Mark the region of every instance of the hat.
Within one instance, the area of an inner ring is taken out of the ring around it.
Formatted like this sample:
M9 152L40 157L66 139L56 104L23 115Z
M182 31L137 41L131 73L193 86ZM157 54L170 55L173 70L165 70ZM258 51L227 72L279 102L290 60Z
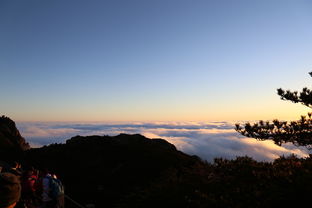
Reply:
M0 208L9 206L10 205L18 201L20 197L21 191L21 187L19 179L14 174L10 173L0 173Z

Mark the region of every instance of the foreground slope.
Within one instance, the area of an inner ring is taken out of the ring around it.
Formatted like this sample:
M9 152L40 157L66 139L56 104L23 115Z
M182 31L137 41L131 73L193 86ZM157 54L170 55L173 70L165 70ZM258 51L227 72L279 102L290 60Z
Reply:
M141 135L130 135L122 134L114 137L104 136L90 136L84 137L78 136L69 140L64 144L56 144L41 148L28 150L26 160L36 167L42 168L46 167L60 174L66 186L66 193L83 204L94 204L98 207L278 207L282 206L287 207L300 205L309 202L312 191L312 158L300 159L293 156L286 158L282 157L271 163L265 162L258 162L248 157L239 157L234 160L218 159L212 164L203 162L195 156L190 156L178 151L172 144L160 139L148 139Z
M1 156L0 161L12 160L12 156L21 162L23 167L32 166L41 170L47 168L59 174L60 178L64 182L66 194L82 204L95 204L97 208L108 207L210 207L301 207L305 204L309 204L312 192L312 157L305 158L287 157L282 157L272 162L259 162L247 157L239 157L233 160L229 160L218 158L212 164L203 162L197 156L190 156L179 151L171 144L161 139L148 139L141 135L130 135L122 134L114 137L106 136L89 136L85 137L77 136L67 140L65 144L53 144L39 148L31 149L24 151L20 154L7 154ZM14 124L5 119L6 128L0 128L0 135L7 135L1 139L13 138L18 135L17 131L8 131ZM11 146L4 142L5 146L0 146L1 150L7 153L13 149L24 150L19 146L25 143L13 142ZM67 208L75 207L68 200L65 204Z
M153 182L158 180L169 172L183 172L185 168L190 168L201 161L196 157L192 157L176 150L175 146L161 139L148 139L141 135L131 135L122 134L113 137L107 136L89 136L85 137L77 136L66 141L66 144L56 144L41 148L28 150L26 160L36 167L50 169L60 174L65 183L68 194L84 203L92 203L101 206L107 205L111 206L119 204L128 197L141 191L149 187Z

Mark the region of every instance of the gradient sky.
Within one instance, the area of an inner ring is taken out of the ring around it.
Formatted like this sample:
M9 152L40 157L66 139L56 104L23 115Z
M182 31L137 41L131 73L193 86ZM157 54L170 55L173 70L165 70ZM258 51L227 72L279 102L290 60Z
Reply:
M303 106L283 101L275 94L278 87L297 90L310 85L311 81L308 72L312 70L312 2L307 0L280 0L229 1L217 0L213 1L189 0L121 0L103 1L55 0L51 1L33 0L0 0L0 113L8 116L17 121L178 121L229 120L294 119L310 110Z

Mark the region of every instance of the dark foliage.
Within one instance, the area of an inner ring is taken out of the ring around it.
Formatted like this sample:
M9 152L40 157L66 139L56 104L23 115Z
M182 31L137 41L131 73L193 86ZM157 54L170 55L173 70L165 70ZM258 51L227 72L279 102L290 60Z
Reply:
M312 144L312 122L311 113L308 113L308 116L301 116L301 119L297 121L291 121L291 122L275 120L273 122L265 121L260 121L254 124L247 123L243 126L236 124L236 130L243 135L249 137L255 138L261 140L273 140L276 144L280 145L284 143L290 142L298 146L305 146L311 150ZM278 89L277 91L280 96L282 100L287 100L291 101L295 103L301 103L311 108L312 106L312 91L307 88L303 88L302 92L292 92L289 90ZM312 76L312 72L308 73Z

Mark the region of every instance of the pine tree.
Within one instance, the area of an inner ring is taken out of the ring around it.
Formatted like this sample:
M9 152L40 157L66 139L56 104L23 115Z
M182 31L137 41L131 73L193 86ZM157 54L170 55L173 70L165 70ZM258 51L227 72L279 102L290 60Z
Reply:
M265 122L261 120L258 122L253 124L247 123L242 126L240 124L236 124L236 131L245 136L253 138L260 140L274 140L275 144L280 145L284 143L290 142L297 146L304 146L308 148L308 149L312 149L312 113L308 113L308 116L301 116L301 119L297 121L291 121L289 122L285 121L273 120L272 122L268 121ZM293 91L288 90L286 91L281 88L277 89L277 93L282 100L290 101L296 103L300 103L312 109L312 91L305 87L301 92ZM312 77L312 72L309 72L310 76Z

